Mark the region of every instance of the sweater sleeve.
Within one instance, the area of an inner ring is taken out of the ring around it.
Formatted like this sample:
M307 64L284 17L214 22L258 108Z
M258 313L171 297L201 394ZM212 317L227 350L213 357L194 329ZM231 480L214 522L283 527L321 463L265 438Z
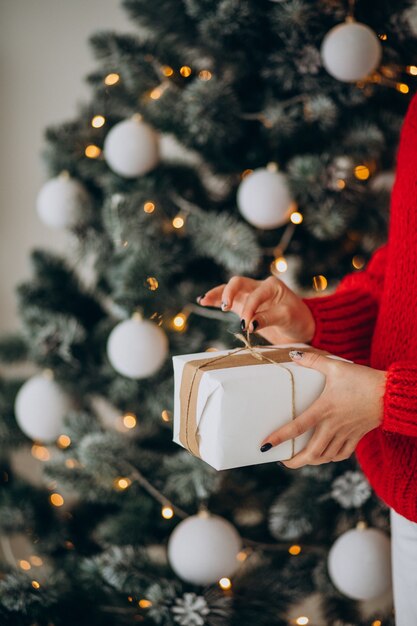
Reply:
M399 361L391 364L387 371L386 384L383 402L384 402L384 411L381 426L382 430L404 435L417 437L417 364L407 361Z
M328 296L302 299L310 309L315 320L315 332L310 345L354 361L361 364L368 364L369 360L371 342L377 316L379 299L382 291L387 252L387 245L378 249L374 254L365 270L349 274L343 279L334 293Z

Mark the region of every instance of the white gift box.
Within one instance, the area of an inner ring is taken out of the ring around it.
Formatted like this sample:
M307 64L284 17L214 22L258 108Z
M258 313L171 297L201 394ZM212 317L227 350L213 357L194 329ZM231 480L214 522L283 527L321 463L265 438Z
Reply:
M304 448L313 434L313 428L293 439L284 442L263 453L259 449L265 437L303 412L320 396L325 384L325 376L317 370L303 367L292 362L288 354L290 349L313 349L305 344L293 344L289 346L257 346L256 350L268 358L281 360L279 365L257 359L247 349L197 353L173 356L175 394L173 432L173 441L187 449L217 470L221 470L268 462L290 459ZM218 360L210 363L213 358Z

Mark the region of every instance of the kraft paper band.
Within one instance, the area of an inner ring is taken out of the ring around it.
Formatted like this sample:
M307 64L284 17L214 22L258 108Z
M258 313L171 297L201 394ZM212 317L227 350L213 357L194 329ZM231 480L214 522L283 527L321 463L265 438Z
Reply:
M290 377L291 385L292 419L296 418L295 405L295 383L293 374L290 369L286 368L282 363L291 361L288 352L298 348L278 348L263 346L264 350L255 349L249 346L250 353L238 354L243 351L248 351L247 347L238 348L228 354L208 359L200 359L186 362L183 369L180 390L180 427L179 438L181 443L195 456L201 459L197 437L197 425L196 414L199 385L203 374L208 371L251 365L265 364L265 361L276 365L287 371ZM292 439L292 451L290 459L295 455L295 440ZM302 351L312 351L304 347Z

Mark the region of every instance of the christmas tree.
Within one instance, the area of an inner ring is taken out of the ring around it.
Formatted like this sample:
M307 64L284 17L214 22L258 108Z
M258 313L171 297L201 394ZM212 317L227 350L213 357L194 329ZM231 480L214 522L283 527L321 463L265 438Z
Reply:
M129 624L136 623L193 626L325 624L336 626L394 624L391 605L374 607L366 603L389 589L384 559L389 531L388 510L372 491L354 459L291 471L268 463L218 472L172 442L173 355L236 347L232 333L240 329L235 314L199 307L195 298L236 274L265 279L271 272L298 290L327 293L345 273L362 270L371 254L385 239L396 146L417 68L411 64L417 51L411 1L347 2L336 0L181 0L123 0L123 5L138 26L137 36L102 31L91 38L98 69L88 77L92 95L73 120L46 130L45 159L49 178L36 200L40 218L52 228L66 228L72 237L71 249L61 256L35 249L32 278L17 288L22 333L0 340L0 359L5 366L31 362L39 372L29 378L11 373L0 380L2 464L0 474L1 577L0 584L0 623L18 625ZM367 531L367 548L376 554L377 569L373 581L343 581L343 572L359 558L354 537ZM43 467L43 485L31 485L10 463L12 451L27 448ZM15 536L25 537L28 556L18 560L12 549ZM303 608L310 597L318 600L320 617L314 618Z

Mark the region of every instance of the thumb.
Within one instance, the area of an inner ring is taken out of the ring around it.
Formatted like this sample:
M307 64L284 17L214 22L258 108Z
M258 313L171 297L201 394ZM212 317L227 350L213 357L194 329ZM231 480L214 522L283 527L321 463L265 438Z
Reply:
M326 356L316 352L308 351L295 350L291 350L289 353L290 358L297 363L305 367L310 368L317 370L326 375L329 373L331 368L334 367L334 359L330 359Z

